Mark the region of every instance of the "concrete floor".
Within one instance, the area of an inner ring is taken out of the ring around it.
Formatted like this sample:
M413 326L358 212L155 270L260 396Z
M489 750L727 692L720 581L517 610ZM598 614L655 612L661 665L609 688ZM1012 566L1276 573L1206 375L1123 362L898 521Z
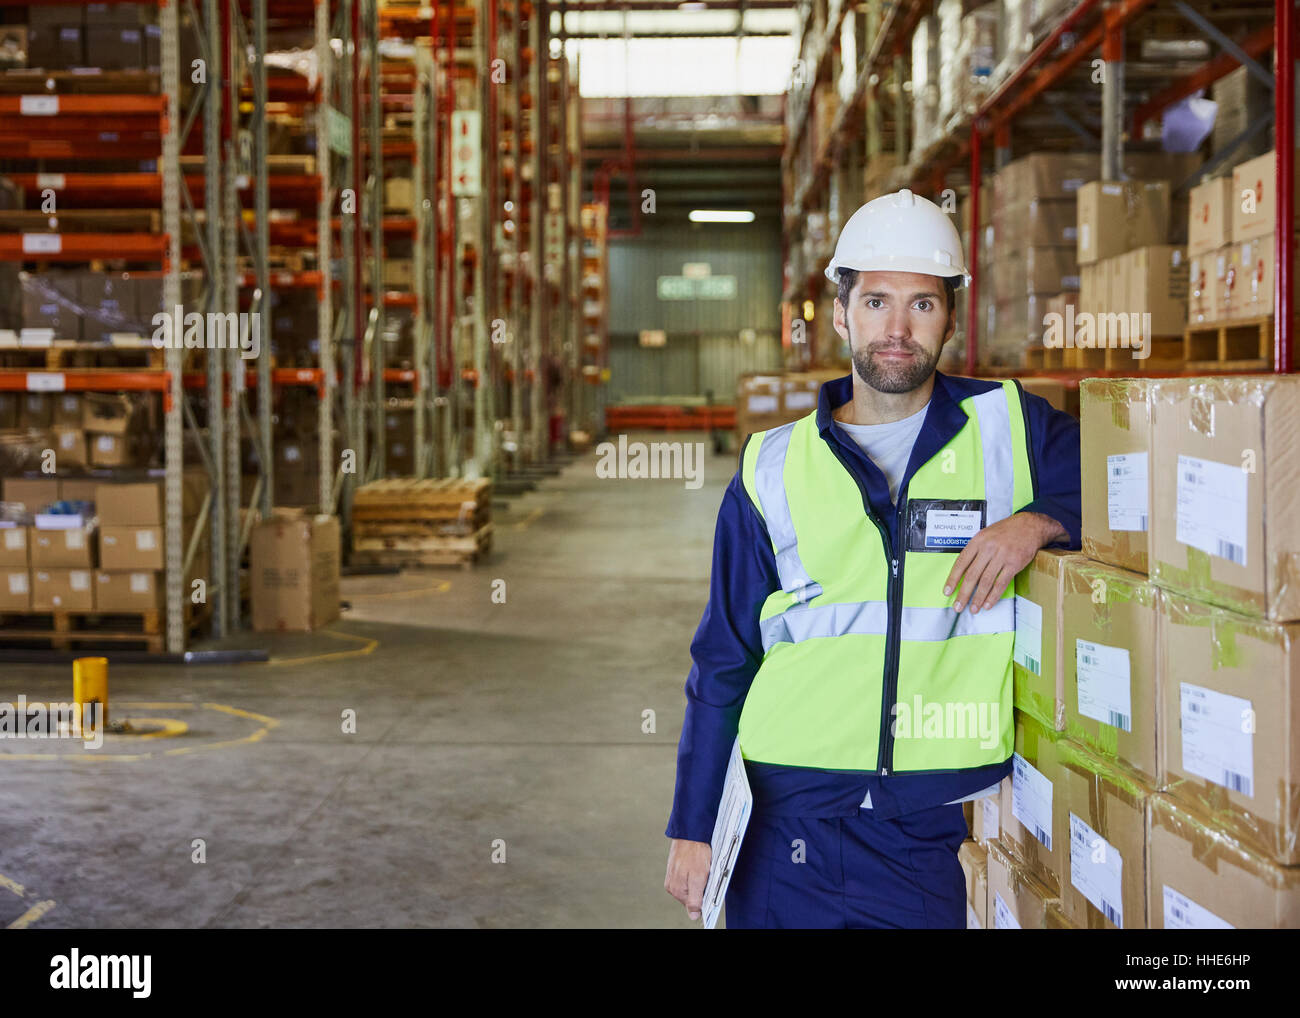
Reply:
M116 716L173 718L189 728L172 738L111 737L95 752L65 740L0 741L0 928L15 922L33 927L688 927L684 910L662 890L675 763L691 637L705 604L714 520L735 455L706 456L703 488L690 491L681 480L597 479L593 452L495 513L494 553L478 567L344 579L343 596L352 606L326 633L278 638L248 633L236 643L269 647L277 663L220 667L114 666L109 677ZM0 665L0 701L69 699L72 680L67 666ZM356 711L356 734L341 732L345 710ZM704 434L632 437L699 442ZM645 710L655 711L655 733L642 733ZM505 580L505 604L492 602L496 580ZM195 839L202 839L205 862L194 862Z

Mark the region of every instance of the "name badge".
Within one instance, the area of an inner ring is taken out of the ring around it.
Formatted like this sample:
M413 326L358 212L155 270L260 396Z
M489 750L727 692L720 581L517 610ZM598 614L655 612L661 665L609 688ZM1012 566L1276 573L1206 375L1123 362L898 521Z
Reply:
M909 499L907 507L905 547L907 551L936 552L957 552L964 548L971 538L983 528L986 515L986 503L979 500Z

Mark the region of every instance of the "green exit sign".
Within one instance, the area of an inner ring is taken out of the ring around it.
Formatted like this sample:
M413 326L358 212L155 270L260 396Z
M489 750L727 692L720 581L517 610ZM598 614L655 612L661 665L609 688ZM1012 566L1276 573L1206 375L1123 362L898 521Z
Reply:
M736 277L732 275L692 277L682 276L657 276L657 295L659 300L689 300L696 299L719 300L734 300L737 295L737 284Z

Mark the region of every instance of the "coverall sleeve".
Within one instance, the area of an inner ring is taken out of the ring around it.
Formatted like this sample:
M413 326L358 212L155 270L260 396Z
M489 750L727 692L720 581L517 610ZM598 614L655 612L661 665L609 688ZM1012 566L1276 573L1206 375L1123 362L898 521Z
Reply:
M1079 421L1071 415L1055 408L1045 399L1025 392L1031 452L1037 484L1036 498L1021 510L1041 513L1057 520L1068 531L1069 540L1054 542L1046 547L1076 549L1081 548L1081 462Z
M666 832L668 837L709 843L744 700L764 655L758 619L765 598L780 587L772 546L764 525L737 473L724 494L716 525L709 599L691 646L693 664L685 685L687 704L678 749L674 801Z

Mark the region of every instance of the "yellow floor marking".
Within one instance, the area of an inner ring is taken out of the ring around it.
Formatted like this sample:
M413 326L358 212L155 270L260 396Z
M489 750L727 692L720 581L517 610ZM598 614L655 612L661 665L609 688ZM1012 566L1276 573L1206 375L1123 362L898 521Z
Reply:
M263 663L270 666L280 666L349 658L368 655L380 645L378 640L326 629L316 631L319 635L323 635L342 640L353 640L365 645L353 650L289 658L273 657Z
M137 762L157 757L196 753L261 741L274 728L279 726L280 721L268 716L228 705L213 703L204 703L200 705L182 705L191 708L198 706L256 722L262 726L245 737L142 753L120 754L90 752L79 754L30 754L0 753L0 761L85 761L94 763L107 762ZM169 719L138 719L142 721L162 721L170 725L181 725L185 723ZM124 739L162 736L164 732L138 736L119 736Z
M179 720L164 718L124 718L124 722L134 729L125 733L117 733L133 739L160 738L167 738L182 735L189 731L189 725ZM148 727L157 726L156 730L145 730L142 726Z
M9 890L20 898L25 897L26 891L24 887L6 876L0 873L0 886Z
M409 597L422 594L439 593L446 593L452 586L451 581L444 581L438 585L410 590L406 590L391 592L362 592L350 593L346 595L348 599L363 598L380 599Z
M514 524L515 530L524 530L544 513L543 507L537 507L526 518Z
M34 905L21 916L6 927L12 930L28 928L30 924L37 921L54 908L56 903L52 900L45 900Z
M120 707L149 710L161 710L194 709L197 704L186 702L166 702L134 701L128 702L110 701L114 705Z

